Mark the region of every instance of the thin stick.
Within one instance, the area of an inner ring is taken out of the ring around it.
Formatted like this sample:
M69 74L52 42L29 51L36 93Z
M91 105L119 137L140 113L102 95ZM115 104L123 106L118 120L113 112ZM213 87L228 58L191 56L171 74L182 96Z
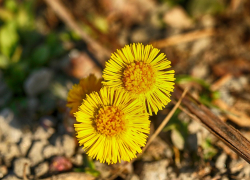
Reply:
M26 170L28 165L29 164L25 163L23 169L23 178L24 180L28 180L27 176L26 175Z
M197 122L201 122L199 118L196 117L198 116L196 116L191 113L185 108L181 105L180 104L178 108L185 113L191 118L197 121ZM176 104L178 103L174 100L171 101L175 104Z
M166 117L154 133L150 138L145 146L142 150L142 153L145 152L145 151L147 148L152 142L159 134L168 122L175 112L179 106L182 100L186 94L189 88L188 86L187 88L185 88L184 92L183 92L181 97L175 105L174 107Z
M186 42L192 41L198 39L215 35L215 30L211 28L209 28L209 29L193 31L188 33L175 35L162 40L160 40L152 42L151 43L154 47L159 48L163 48L169 46L175 45Z
M250 164L250 143L238 130L222 121L215 115L209 109L196 99L191 96L193 95L187 94L187 96L183 98L182 105L198 118L202 125L206 127L207 131L208 130L219 139L222 141L230 148L240 156L246 161ZM180 87L176 86L174 91L173 96L175 99L179 99L181 96L183 91Z
M101 55L98 57L106 57L110 56L111 52L102 46L96 41L83 31L81 27L78 25L70 11L59 1L61 0L45 0L45 1L54 11L65 24L66 24L79 35L80 35L83 40L96 52L96 55ZM103 64L105 59L100 60L100 58L99 59L100 63Z

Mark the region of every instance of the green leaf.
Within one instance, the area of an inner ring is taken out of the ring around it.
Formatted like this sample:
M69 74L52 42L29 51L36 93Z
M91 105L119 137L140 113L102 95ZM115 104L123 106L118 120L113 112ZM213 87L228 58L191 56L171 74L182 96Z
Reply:
M76 172L85 172L84 168L80 168L82 167L78 168L74 168L73 171Z
M54 33L52 33L48 35L46 39L46 43L47 45L50 49L50 55L53 57L60 55L63 51L64 50L62 44L62 43L59 39L59 37Z
M195 78L191 76L187 75L181 75L176 77L176 81L175 82L179 84L190 82L195 82L199 84L206 89L208 89L209 91L210 85L203 80L201 79Z
M172 117L164 128L163 131L165 132L169 130L175 130L179 131L183 138L186 139L186 138L188 134L188 124L180 120L179 120L178 116L181 111L178 108Z
M8 0L4 1L4 4L5 8L14 12L15 10L16 12L18 8L17 1L15 0Z
M214 107L217 108L216 106L211 103L214 99L218 99L220 96L219 92L217 91L211 91L210 89L210 85L203 80L201 79L195 78L191 76L185 75L180 75L182 76L177 76L176 81L176 83L183 84L181 83L193 82L197 83L203 87L204 88L200 94L199 99L202 103L210 107Z
M85 172L90 174L96 177L98 177L100 174L100 172L95 169L95 166L92 158L88 156L85 156L84 159L84 165L86 166L85 168Z
M13 20L14 16L14 15L11 11L6 9L1 9L0 7L0 19L6 22Z
M35 50L32 55L32 64L35 66L41 66L45 64L48 60L50 53L50 48L49 50L48 46L44 45L42 45L37 48Z
M0 54L0 68L4 68L3 69L7 67L9 64L9 59L5 56Z
M23 92L23 83L29 72L28 69L28 63L26 62L17 62L19 63L10 64L8 68L5 72L4 74L6 82L8 85L14 92L19 93Z
M19 37L16 30L16 24L14 22L10 22L6 24L0 29L0 50L2 54L9 58L11 58L12 53L14 52L15 48L17 45L19 38Z
M223 1L213 0L190 0L188 3L187 8L189 13L194 16L200 16L206 14L216 14L220 13L224 11L226 7L225 8L225 3Z
M86 168L85 167L85 172L90 174L94 176L94 177L98 177L100 174L100 172L94 169Z
M108 24L106 18L99 16L95 16L93 20L94 20L94 23L96 27L104 33L107 33L108 31Z
M205 140L201 145L204 150L204 159L207 160L211 159L216 155L218 151L217 149L213 147L211 140L208 138L205 139Z

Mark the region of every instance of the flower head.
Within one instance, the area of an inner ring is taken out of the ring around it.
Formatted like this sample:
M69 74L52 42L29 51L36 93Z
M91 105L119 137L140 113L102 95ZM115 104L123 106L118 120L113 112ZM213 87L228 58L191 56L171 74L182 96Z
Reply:
M72 114L76 112L77 112L78 108L82 103L83 99L85 99L87 94L89 94L94 91L98 91L102 88L101 79L97 79L94 74L90 74L89 76L80 80L79 84L77 84L73 85L72 89L69 91L67 101L67 107L70 107L71 109L70 113Z
M145 146L147 137L149 130L150 122L148 119L148 114L144 110L142 103L133 97L123 89L118 89L103 87L99 93L94 92L87 96L80 107L78 112L75 113L76 120L80 123L74 125L79 143L90 157L95 158L102 163L107 162L105 163L111 164L121 162L121 160L128 161L136 157L136 154L141 152L141 147Z
M111 54L111 59L107 62L103 74L104 81L103 82L104 85L111 87L123 89L133 95L139 98L144 104L149 114L152 115L152 111L156 113L160 110L166 105L170 102L170 92L172 92L174 88L174 70L166 70L171 67L171 62L166 58L164 53L159 54L159 50L150 45L145 46L139 43L137 44L127 45L123 48L115 53Z

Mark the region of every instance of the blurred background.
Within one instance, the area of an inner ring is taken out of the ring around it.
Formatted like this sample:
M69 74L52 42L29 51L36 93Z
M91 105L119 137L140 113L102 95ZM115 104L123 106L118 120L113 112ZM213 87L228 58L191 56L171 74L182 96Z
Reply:
M72 85L79 82L79 79L93 73L98 77L102 77L102 70L111 53L127 44L139 42L146 44L152 44L166 54L167 58L172 62L172 67L176 72L176 83L182 86L192 86L190 93L206 105L220 118L241 131L246 137L250 139L250 1L246 0L91 0L0 0L0 178L7 179L51 179L52 175L61 178L82 179L107 178L116 172L119 165L108 166L88 158L77 144L73 127L75 119L69 115L69 110L66 106L67 94ZM143 156L132 164L128 164L125 169L116 179L136 180L143 179L233 179L250 178L250 166L210 133L203 127L180 110L178 110L157 139L155 139ZM152 131L156 129L174 105L170 103L166 108L151 118L152 122Z

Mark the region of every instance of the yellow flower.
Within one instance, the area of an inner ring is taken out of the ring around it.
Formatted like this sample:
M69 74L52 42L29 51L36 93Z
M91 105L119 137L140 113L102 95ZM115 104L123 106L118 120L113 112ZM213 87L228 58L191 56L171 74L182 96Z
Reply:
M130 94L135 96L139 98L144 103L147 110L151 116L153 111L157 114L158 110L162 110L162 108L170 102L170 92L172 92L174 88L174 70L166 70L171 67L171 62L166 58L164 53L159 54L159 50L150 45L145 46L139 43L137 44L127 45L123 48L115 53L111 54L111 59L107 62L103 74L104 82L103 80L103 85L115 88L120 88L130 92Z
M79 84L77 84L73 85L72 89L69 91L67 99L67 104L66 106L71 108L71 109L70 113L72 114L76 112L77 112L78 108L82 103L83 99L85 99L87 94L89 94L94 91L98 91L102 88L101 79L97 79L94 74L90 74L89 76L80 80Z
M83 148L90 157L95 158L101 162L111 164L121 162L121 160L128 161L136 157L136 154L142 152L141 147L145 146L148 132L149 133L150 123L148 114L145 112L141 102L131 96L122 89L118 89L103 87L99 93L95 92L91 93L83 102L79 109L75 114L76 120L80 123L74 125L77 133L79 144L84 146Z

